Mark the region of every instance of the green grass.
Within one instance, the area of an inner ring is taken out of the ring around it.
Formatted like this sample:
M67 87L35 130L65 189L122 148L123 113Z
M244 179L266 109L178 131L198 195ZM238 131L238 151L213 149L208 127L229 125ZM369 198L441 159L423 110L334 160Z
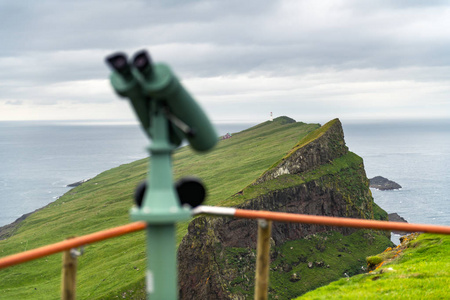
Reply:
M331 231L308 236L301 240L289 241L280 246L272 248L270 254L273 259L270 268L269 299L289 299L340 278L345 277L344 272L350 276L363 272L365 265L365 257L375 252L384 250L386 246L386 239L384 235L370 230L360 230L352 234L345 236L340 233ZM254 266L256 258L255 250L246 248L226 248L224 257L218 262L222 269L231 272L241 266ZM253 299L255 268L241 268L234 281L230 283L230 293L243 295L248 299ZM297 280L290 280L295 276Z
M450 299L450 235L422 234L415 239L406 243L403 249L394 249L386 253L381 253L378 257L385 259L392 257L376 270L369 273L355 276L348 279L341 279L326 286L310 292L296 299L413 299Z
M47 207L33 214L24 221L9 239L0 241L0 257L58 242L72 236L78 236L129 223L129 210L133 203L132 198L136 185L147 176L147 159L144 159L106 171L80 186L73 189ZM208 191L206 204L213 205L220 203L230 205L222 201L246 187L272 165L288 153L296 143L312 131L319 128L319 124L291 123L288 118L278 118L271 122L265 122L253 128L234 134L231 139L220 141L214 151L199 155L188 147L180 148L174 155L173 164L176 179L188 175L194 175L203 179ZM122 299L141 298L146 261L144 233L140 232L118 238L87 246L84 255L79 258L77 293L79 299L110 299L118 297ZM0 270L0 299L60 299L61 254L58 254L9 268ZM178 224L177 237L179 243L186 232L188 222Z
M303 147L307 144L313 141L322 136L323 136L324 133L328 131L330 127L332 127L335 123L339 121L338 119L334 119L328 122L318 130L312 131L298 142L289 153L288 155Z

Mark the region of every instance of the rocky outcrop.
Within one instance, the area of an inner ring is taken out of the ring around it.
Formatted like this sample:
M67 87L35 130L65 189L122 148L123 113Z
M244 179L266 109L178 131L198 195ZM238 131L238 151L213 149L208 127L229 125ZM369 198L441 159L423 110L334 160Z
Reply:
M238 208L319 215L361 218L373 218L373 201L361 158L349 151L345 144L343 132L340 121L335 119L305 137L280 161L267 171L250 187L235 195L243 199ZM188 233L183 239L178 249L180 299L245 299L251 296L254 272L255 252L257 233L257 222L253 220L224 218L198 217L189 224ZM355 229L341 227L335 228L318 225L274 222L272 229L272 246L282 249L272 253L272 260L279 256L284 257L283 246L287 241L295 241L315 234L333 231L346 235L353 233ZM293 266L286 264L276 271L290 273L288 281L292 283L299 281L301 276L291 274ZM248 189L253 191L259 188L262 192L249 199L245 198ZM271 286L272 296L280 292ZM324 250L319 246L311 252ZM307 259L299 258L300 262ZM355 256L354 260L360 259Z
M381 176L377 176L375 177L370 179L370 186L371 188L375 188L379 190L393 190L402 188L402 186L395 182Z
M346 154L348 150L344 140L344 135L341 123L338 119L334 119L318 130L313 132L300 141L286 157L274 167L265 172L254 184L259 184L286 174L297 174L312 170L321 165L326 164L337 158Z
M90 180L90 177L89 179L85 179L77 182L72 183L67 185L67 187L76 187Z
M396 213L389 213L388 216L388 220L394 222L401 222L408 223L407 220L402 217Z
M408 223L407 220L402 217L396 213L391 213L389 214L388 215L388 220L394 222L401 222ZM412 232L396 231L391 231L396 234L403 235L409 234Z

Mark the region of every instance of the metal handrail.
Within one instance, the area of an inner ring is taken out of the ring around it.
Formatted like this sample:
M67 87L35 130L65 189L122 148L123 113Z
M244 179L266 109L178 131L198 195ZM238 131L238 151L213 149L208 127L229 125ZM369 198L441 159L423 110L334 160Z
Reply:
M445 234L450 234L450 226L422 224L416 224L400 222L395 222L374 220L351 218L297 214L291 213L264 211L221 207L205 206L200 206L193 210L195 214L201 214L225 216L232 216L237 218L256 219L263 219L282 222L288 222L312 224L345 227L362 228L382 230L393 230L409 232L421 232Z
M255 284L255 299L268 299L270 231L272 221L302 223L333 226L403 231L408 232L422 232L446 234L450 234L450 226L445 226L422 224L411 224L407 223L336 217L319 216L278 212L249 210L223 207L200 206L192 210L193 216L203 214L208 215L252 219L266 220L268 222L258 222L258 245ZM0 258L0 269L12 266L60 252L64 252L62 269L61 300L74 300L76 296L76 282L77 262L76 257L72 257L71 250L93 243L134 232L145 229L148 224L144 222L135 222L129 224L70 239L31 250ZM262 226L263 223L268 225Z
M362 228L384 230L393 230L409 232L421 232L445 234L450 234L450 226L433 225L425 224L416 224L362 219L335 217L308 215L278 212L249 210L232 208L207 206L199 206L192 211L194 215L204 214L208 215L227 216L239 218L256 219L263 219L281 222L288 222L303 223L323 225L345 227ZM0 269L43 257L107 239L142 230L146 228L146 222L136 222L83 236L82 236L23 252L0 258Z
M19 264L57 253L65 251L111 238L142 230L146 228L146 222L135 222L129 224L109 229L86 235L66 240L27 251L22 252L1 258L0 259L0 269Z

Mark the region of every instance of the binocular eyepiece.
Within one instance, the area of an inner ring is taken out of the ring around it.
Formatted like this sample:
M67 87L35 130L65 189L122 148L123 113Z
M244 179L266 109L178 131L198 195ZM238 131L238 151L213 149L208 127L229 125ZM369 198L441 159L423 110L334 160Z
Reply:
M126 53L118 52L113 54L106 57L106 61L109 66L114 70L122 74L126 73L131 69L128 63L128 59ZM132 64L135 68L141 72L146 70L151 64L151 59L146 50L141 50L135 54L133 59Z
M124 76L125 75L131 74L131 71L126 54L122 53L116 53L107 57L106 60L108 64L111 68L119 73Z
M133 60L133 66L142 73L142 72L147 71L148 68L151 68L151 59L146 50L142 50L138 52L137 52L134 57Z

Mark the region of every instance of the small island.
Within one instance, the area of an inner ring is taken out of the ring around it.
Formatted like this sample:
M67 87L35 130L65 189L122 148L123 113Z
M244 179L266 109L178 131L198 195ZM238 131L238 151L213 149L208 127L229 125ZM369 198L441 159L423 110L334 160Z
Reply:
M376 177L369 179L371 188L375 188L379 190L393 190L402 188L402 186L395 182L381 176L376 176Z

